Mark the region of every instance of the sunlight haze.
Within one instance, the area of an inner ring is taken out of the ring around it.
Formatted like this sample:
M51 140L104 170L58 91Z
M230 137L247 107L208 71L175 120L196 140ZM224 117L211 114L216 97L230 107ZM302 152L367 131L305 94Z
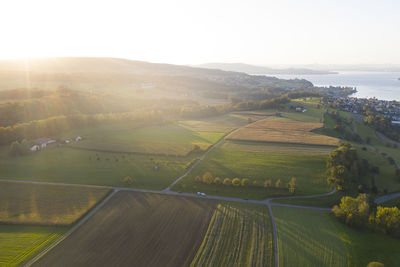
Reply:
M72 56L116 57L155 62L162 62L180 64L197 64L209 62L241 62L264 65L275 64L309 64L313 63L328 64L357 64L361 63L376 64L393 64L400 63L400 34L399 1L296 1L292 0L276 1L209 1L155 1L74 1L19 1L3 1L0 5L1 9L0 24L2 39L0 46L0 58Z

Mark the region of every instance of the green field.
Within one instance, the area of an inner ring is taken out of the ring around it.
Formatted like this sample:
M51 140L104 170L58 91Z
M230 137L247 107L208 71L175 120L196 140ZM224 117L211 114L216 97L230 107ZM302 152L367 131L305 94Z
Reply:
M313 266L317 267L324 266L333 266L331 267L347 266L347 256L345 244L342 241L330 217L329 212L311 210L294 208L280 207L273 207L273 212L275 217L275 221L277 225L278 239L279 260L280 266Z
M34 266L118 266L188 266L192 260L201 244L216 206L217 202L208 200L183 197L176 197L157 194L120 191L84 224L63 241L37 261Z
M127 176L131 176L134 181L130 186L138 188L143 188L162 189L166 187L178 177L184 173L184 167L187 162L190 162L193 156L187 157L175 157L157 156L114 153L107 153L60 147L49 147L42 151L27 156L17 157L11 157L8 153L8 148L4 147L0 149L0 173L2 178L59 182L85 184L116 186L124 186L122 179ZM159 169L154 169L156 165Z
M348 266L362 267L366 266L369 262L376 261L383 263L385 267L395 267L399 266L400 258L399 247L400 249L400 240L392 238L389 236L379 233L375 233L368 230L360 230L349 227L333 218L331 218L337 230L338 235L343 241L347 249L348 261Z
M63 135L65 136L73 137L78 135L83 137L83 140L78 142L72 142L70 146L78 148L108 152L119 152L143 154L185 156L193 150L194 145L199 146L201 150L206 150L209 146L218 141L224 134L223 132L201 131L193 131L176 124L137 128L135 125L117 124L88 128L71 132Z
M51 185L0 181L0 223L7 224L57 225L69 225L73 223L77 220L110 192L110 189L97 188L85 186Z
M30 259L62 235L67 229L63 227L54 227L32 226L1 225L0 226L0 266L21 266Z
M297 178L297 194L311 194L328 192L331 188L327 185L325 175L326 155L321 154L321 147L316 147L316 153L302 152L303 146L294 146L293 152L288 152L288 147L283 145L283 152L280 151L280 147L275 145L269 147L261 150L265 152L259 152L261 146L270 146L267 144L263 144L246 142L242 150L240 144L236 141L232 147L227 140L220 146L211 151L203 161L186 177L175 186L174 190L178 191L195 192L201 191L210 194L214 194L255 199L264 199L268 197L288 194L285 184L294 176ZM252 181L257 180L261 186L257 187L238 187L219 185L209 185L202 183L195 182L194 178L198 175L202 176L207 171L211 172L214 177L227 178L247 178ZM281 179L283 188L280 189L272 188L263 189L262 184L269 179L274 183L277 179ZM251 152L250 145L253 145L255 152ZM306 151L311 149L307 146ZM322 148L322 151L328 151Z
M240 204L235 204L225 202L218 205L211 220L207 233L191 265L192 266L273 266L274 258L272 228L270 219L267 207L263 206Z
M328 196L318 197L308 198L304 198L282 199L278 199L270 202L277 203L287 204L298 205L317 207L330 208L339 203L341 199L344 195L344 193L340 191L338 191L333 194Z

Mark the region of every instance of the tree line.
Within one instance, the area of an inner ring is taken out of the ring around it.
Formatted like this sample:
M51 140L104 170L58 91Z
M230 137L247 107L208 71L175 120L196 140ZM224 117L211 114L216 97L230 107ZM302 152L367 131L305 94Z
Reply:
M389 207L375 206L373 201L369 198L367 194L360 194L355 198L347 196L342 198L340 204L333 207L332 211L335 217L342 222L352 227L359 228L366 228L393 236L394 237L400 238L400 210L396 207Z

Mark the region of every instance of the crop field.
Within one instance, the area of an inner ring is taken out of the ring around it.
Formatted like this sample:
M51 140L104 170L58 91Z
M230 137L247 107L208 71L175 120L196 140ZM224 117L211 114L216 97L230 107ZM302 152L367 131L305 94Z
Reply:
M333 266L331 267L347 266L347 256L345 244L342 241L330 217L329 212L303 209L283 207L273 207L273 212L275 217L275 221L277 225L279 260L280 266Z
M259 120L275 114L273 111L260 111L256 112L235 112L220 116L213 117L204 119L179 121L178 125L190 130L198 132L204 132L202 131L211 132L220 132L227 133L237 128L247 125L249 123L248 119L250 118L253 121Z
M263 206L245 205L223 203L218 205L211 220L207 233L200 248L190 266L273 266L274 258L272 228L270 219L267 207Z
M9 155L7 147L0 148L0 164L1 178L72 183L115 186L126 186L122 181L124 177L129 176L133 177L133 183L129 186L140 188L162 189L166 187L178 177L184 173L184 165L192 160L193 156L183 157L172 157L128 154L99 152L61 147L49 147L44 150L31 155L19 157L13 157Z
M69 225L73 223L89 210L109 192L109 189L91 187L58 185L34 184L15 182L0 181L0 223L7 224L57 225Z
M213 201L202 200L190 198L121 191L116 194L113 198L82 226L37 262L34 266L150 266L186 266L190 264L202 242L217 203Z
M8 225L0 225L0 266L20 266L38 253L43 249L61 236L66 230L66 228L62 227L25 226Z
M227 140L236 140L249 141L268 142L291 143L334 146L338 145L338 139L327 136L321 135L311 132L311 130L322 127L323 125L319 123L302 122L279 118L272 119L264 119L248 125L233 132L226 137Z
M134 128L129 125L119 125L111 125L82 130L80 134L75 129L74 133L70 133L71 137L78 135L83 137L83 140L78 142L72 142L70 146L78 148L107 152L118 152L144 154L180 156L184 156L191 152L196 144L201 150L206 150L209 146L218 141L224 134L220 132L203 131L199 132L187 129L176 124L138 128Z
M337 235L341 238L347 249L348 261L348 266L367 266L368 262L377 261L383 263L385 267L395 267L399 266L400 258L399 247L400 249L400 240L381 233L371 232L373 231L352 228L340 222L333 218L331 219L336 228Z
M255 199L264 199L268 197L286 195L288 194L285 184L293 177L297 178L296 194L313 194L329 192L331 188L327 185L325 172L327 154L313 154L301 153L301 149L297 152L281 152L279 147L273 145L268 151L262 152L253 152L248 150L249 143L245 143L245 147L242 151L238 142L232 148L229 141L225 141L224 143L213 150L207 156L190 174L179 182L173 189L177 191L182 191L195 193L199 191L210 194ZM194 181L196 176L201 176L206 172L211 172L214 177L227 178L248 178L252 182L256 179L261 186L238 187L212 184L210 185ZM265 188L262 186L265 180L271 180L273 185L279 178L282 183L282 188L277 188L273 187ZM258 144L261 146L265 144Z

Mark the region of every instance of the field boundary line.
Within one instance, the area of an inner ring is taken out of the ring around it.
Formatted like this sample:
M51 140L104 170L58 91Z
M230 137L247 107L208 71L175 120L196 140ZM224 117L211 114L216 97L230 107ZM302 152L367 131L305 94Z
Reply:
M52 243L38 254L24 265L25 266L30 266L40 259L42 257L48 252L50 251L64 240L74 232L83 224L93 215L109 201L119 190L115 189L113 189L113 191L105 198L94 208L90 211L78 222L68 231L58 239L54 242Z

